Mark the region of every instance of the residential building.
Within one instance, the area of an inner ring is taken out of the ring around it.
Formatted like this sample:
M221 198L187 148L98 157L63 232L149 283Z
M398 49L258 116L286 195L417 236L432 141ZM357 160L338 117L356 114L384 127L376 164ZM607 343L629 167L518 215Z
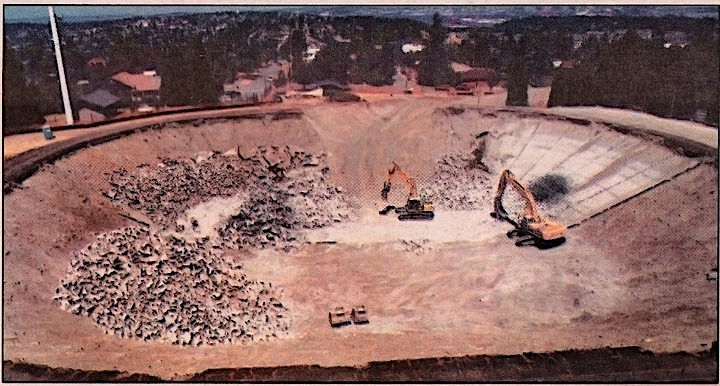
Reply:
M131 74L127 72L122 72L114 75L111 79L117 84L122 86L119 91L123 95L120 95L121 98L125 97L129 98L133 106L144 105L148 105L153 106L159 104L159 92L161 84L161 77L157 75L155 71L146 71L141 74Z
M84 123L103 120L118 113L118 108L120 104L121 98L103 89L97 89L92 92L81 97L78 106L81 108L79 112L79 120Z

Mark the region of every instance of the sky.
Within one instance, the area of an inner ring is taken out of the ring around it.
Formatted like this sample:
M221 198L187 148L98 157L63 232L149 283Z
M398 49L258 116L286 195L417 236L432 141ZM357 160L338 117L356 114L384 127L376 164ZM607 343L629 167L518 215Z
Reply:
M227 5L219 6L202 6L182 5L178 6L138 5L129 6L125 5L119 6L101 5L103 6L54 6L55 13L66 17L86 17L90 18L97 17L106 17L143 16L174 13L204 13L228 11L240 11L269 10L278 9L284 7L260 6L231 6ZM4 5L4 18L9 21L21 19L22 20L42 18L48 18L48 10L47 6L20 6Z
M276 0L276 6L262 5L221 5L75 5L62 5L54 6L55 13L65 18L67 22L112 19L178 13L208 13L228 11L307 11L309 7L290 3L285 0ZM316 3L321 8L336 11L341 8L346 12L362 14L368 12L380 14L390 12L397 16L402 14L407 16L407 10L417 11L431 15L432 10L441 8L447 11L456 8L459 12L484 13L491 15L513 13L512 17L524 16L541 13L540 8L566 11L584 6L553 6L549 7L525 6L454 4L444 4L440 6L429 6L419 1L414 4L390 4L394 6L377 8L377 4L373 4L375 0L363 0L376 7L360 6L352 6L352 2L344 2L348 6L338 7L321 0ZM5 22L30 22L41 23L49 20L47 6L5 5L3 9ZM657 12L673 14L698 13L705 14L709 11L716 15L718 7L700 6L683 7L671 6L647 6L625 7L616 5L615 8L623 8L632 14L651 14ZM204 0L195 0L199 4ZM601 8L609 6L595 6Z

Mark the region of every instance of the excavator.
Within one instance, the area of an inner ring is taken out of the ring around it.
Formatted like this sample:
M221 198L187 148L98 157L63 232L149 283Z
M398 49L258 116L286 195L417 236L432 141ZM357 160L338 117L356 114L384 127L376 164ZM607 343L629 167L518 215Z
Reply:
M533 244L539 247L550 247L558 245L564 242L567 230L567 227L562 223L545 220L540 216L537 205L531 191L521 184L510 171L506 169L501 174L497 191L494 200L494 212L490 214L495 218L508 221L517 228L507 233L508 237L519 237L515 244L518 246ZM520 195L525 202L523 214L519 222L513 221L505 210L502 205L502 197L508 184Z
M382 215L386 215L393 210L398 214L398 219L402 221L411 220L432 220L434 217L434 206L431 202L426 202L419 197L416 184L413 178L408 175L393 161L388 168L388 177L384 184L381 194L382 199L387 201L391 186L391 181L393 176L397 176L408 185L410 191L406 205L403 207L397 207L389 205L378 213Z

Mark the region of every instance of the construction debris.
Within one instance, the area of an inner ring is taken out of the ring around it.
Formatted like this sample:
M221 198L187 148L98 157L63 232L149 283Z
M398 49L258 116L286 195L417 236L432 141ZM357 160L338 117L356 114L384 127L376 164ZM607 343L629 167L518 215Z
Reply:
M324 155L317 157L287 146L282 148L276 147L260 147L244 154L237 150L224 155L217 153L201 152L191 159L162 159L158 167L137 169L133 174L122 169L111 176L112 189L107 195L115 202L146 214L154 223L164 229L175 229L179 231L189 228L178 220L184 212L199 204L218 197L232 197L244 192L249 197L241 209L217 229L217 240L222 246L239 248L249 246L259 248L270 246L284 247L300 239L299 230L320 227L349 219L350 207L341 194L343 188L330 185L327 176L329 169L323 166Z
M471 154L457 154L445 155L438 161L436 170L429 183L424 184L419 195L434 203L438 209L451 210L475 210L487 208L492 196L492 187L494 177L489 174L486 168L479 166L476 162L475 156Z
M65 309L75 314L90 317L107 332L123 337L144 340L164 340L175 344L192 345L271 340L287 333L290 323L288 312L270 283L248 279L243 273L241 266L232 264L207 244L207 238L191 242L170 236L163 237L145 228L126 228L97 237L96 241L77 254L67 275L56 290L55 300Z
M287 310L269 283L247 278L239 265L233 265L221 254L229 248L278 246L286 250L302 239L301 229L321 227L350 218L350 208L341 194L342 188L329 185L327 177L329 169L323 166L324 156L318 157L286 147L256 148L250 153L241 153L240 149L224 153L201 152L189 159L163 159L155 166L142 164L132 172L121 170L111 175L111 189L104 195L152 224L136 220L142 226L123 229L99 236L95 242L77 254L56 292L55 300L65 309L75 314L90 317L107 332L124 337L146 340L164 340L175 344L192 345L255 341L274 339L287 333L290 323ZM227 206L234 199L239 206Z

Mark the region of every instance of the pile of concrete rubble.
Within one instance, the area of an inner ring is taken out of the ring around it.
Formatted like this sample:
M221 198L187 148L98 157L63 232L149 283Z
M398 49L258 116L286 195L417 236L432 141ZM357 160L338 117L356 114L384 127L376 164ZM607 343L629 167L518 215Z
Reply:
M101 236L91 245L79 252L71 264L70 270L57 289L55 299L64 309L76 314L90 317L107 332L124 337L145 340L164 340L175 344L190 345L211 344L274 339L287 333L290 322L287 308L279 301L279 296L270 284L246 278L239 265L232 264L220 256L217 250L208 246L207 238L190 242L171 236L158 235L145 228L125 228Z
M484 168L474 163L475 157L469 154L444 155L438 162L436 170L429 183L423 185L419 193L421 197L434 203L436 208L446 210L471 210L486 209L491 203L494 193L493 189L494 177Z
M105 194L116 202L146 215L157 225L166 229L185 228L177 222L180 215L194 206L216 197L230 197L244 192L249 198L239 211L217 228L217 237L223 246L236 247L251 246L256 247L279 246L296 241L300 236L298 230L305 228L314 228L349 219L351 207L342 195L342 188L331 185L327 176L329 169L323 166L324 155L316 156L286 147L260 147L251 152L244 154L235 149L224 154L204 152L193 159L165 159L155 167L145 166L132 173L122 170L110 176L112 189Z
M316 156L286 147L261 147L247 153L234 149L225 153L202 152L189 159L161 159L157 165L144 164L132 171L120 170L110 176L111 189L104 194L145 226L126 228L102 235L92 244L78 253L56 291L55 301L68 311L91 318L109 333L142 340L164 340L175 344L190 345L244 342L274 339L287 333L290 325L289 312L270 283L247 278L239 265L230 263L232 256L221 255L229 249L248 247L262 248L272 246L287 248L302 239L302 229L321 227L350 218L351 208L342 195L342 188L331 185L328 179L329 168L323 166L324 156Z
M262 188L255 190L237 214L231 217L224 227L219 230L220 239L227 244L235 246L248 246L259 248L270 246L280 246L286 249L303 235L297 230L317 228L346 220L350 217L349 205L340 194L342 188L329 186L325 172L312 168L295 168L286 172L284 179L268 184L261 184Z

